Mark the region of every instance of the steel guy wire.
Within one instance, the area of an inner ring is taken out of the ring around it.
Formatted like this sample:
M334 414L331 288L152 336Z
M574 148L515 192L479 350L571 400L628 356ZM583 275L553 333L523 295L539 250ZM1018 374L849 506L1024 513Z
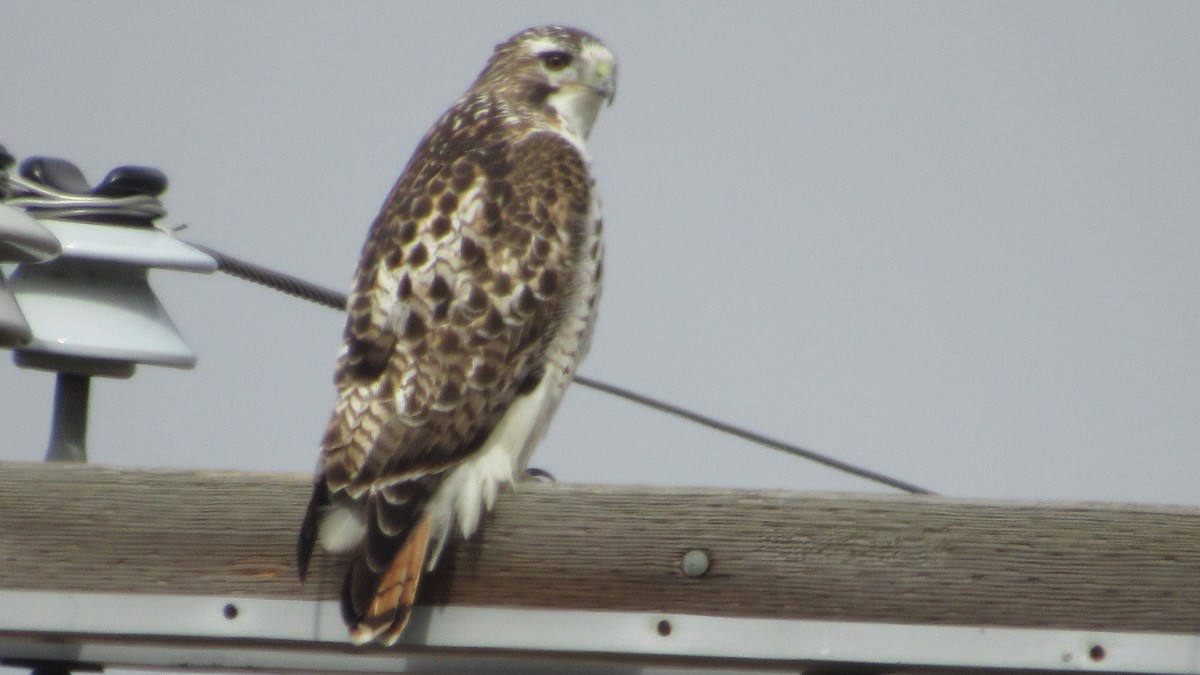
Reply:
M575 374L574 381L583 386L633 402L784 453L819 463L836 470L914 494L936 494L931 491L913 484L833 458L827 455L799 447L696 412L581 375ZM230 256L209 247L187 242L214 258L222 272L337 310L344 310L347 300L346 294Z

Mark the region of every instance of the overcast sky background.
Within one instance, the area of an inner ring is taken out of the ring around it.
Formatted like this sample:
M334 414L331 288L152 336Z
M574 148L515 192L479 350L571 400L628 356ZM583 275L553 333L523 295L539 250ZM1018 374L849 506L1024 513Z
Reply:
M527 26L559 21L603 37L620 59L617 101L601 114L590 143L605 210L606 274L598 333L581 373L721 417L952 496L1200 504L1200 3L1065 2L816 4L602 3L73 3L39 1L3 5L0 140L18 159L37 154L73 159L94 183L119 163L157 166L170 176L165 225L188 224L184 238L339 289L347 289L367 227L424 131L472 82L496 43ZM131 380L100 380L93 384L89 449L92 462L115 465L309 472L333 398L331 375L343 320L339 314L226 276L157 271L151 284L200 360L193 372L143 366ZM533 462L564 481L879 491L884 488L720 435L581 387L572 388ZM0 365L0 460L39 460L46 450L54 376L17 368L5 357Z

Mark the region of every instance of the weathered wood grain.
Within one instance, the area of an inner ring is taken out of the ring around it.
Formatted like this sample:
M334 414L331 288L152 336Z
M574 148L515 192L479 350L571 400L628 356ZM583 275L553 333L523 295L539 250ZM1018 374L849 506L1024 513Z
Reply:
M477 539L452 551L424 587L423 602L538 608L672 612L723 616L1200 633L1200 509L1135 505L1005 503L918 496L862 496L607 486L522 484L516 493L504 494ZM341 563L319 552L308 584L299 583L294 566L295 536L309 492L308 476L115 469L76 465L0 463L0 589L334 599L341 581ZM712 565L703 578L682 575L679 560L691 548L707 551Z

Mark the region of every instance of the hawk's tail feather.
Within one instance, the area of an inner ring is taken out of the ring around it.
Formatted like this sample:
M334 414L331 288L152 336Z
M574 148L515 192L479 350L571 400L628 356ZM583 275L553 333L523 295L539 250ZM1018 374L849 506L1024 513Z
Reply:
M431 518L427 515L423 515L382 575L372 573L366 561L361 559L352 566L344 584L342 601L343 613L350 627L350 640L358 646L375 640L387 646L395 644L409 620L430 544Z

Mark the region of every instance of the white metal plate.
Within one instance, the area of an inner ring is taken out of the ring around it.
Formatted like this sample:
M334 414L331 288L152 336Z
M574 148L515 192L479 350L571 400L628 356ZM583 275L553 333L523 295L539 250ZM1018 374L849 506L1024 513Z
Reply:
M214 597L0 591L0 658L51 658L56 654L89 662L155 667L254 668L276 671L343 672L473 671L483 658L490 669L499 664L520 665L514 672L537 672L554 661L553 673L577 665L586 671L598 663L653 666L740 667L790 670L835 665L856 665L895 671L927 666L963 669L1022 669L1038 672L1074 671L1200 674L1200 636L1002 628L751 619L641 613L552 611L457 607L418 608L402 643L410 650L350 647L335 603Z

